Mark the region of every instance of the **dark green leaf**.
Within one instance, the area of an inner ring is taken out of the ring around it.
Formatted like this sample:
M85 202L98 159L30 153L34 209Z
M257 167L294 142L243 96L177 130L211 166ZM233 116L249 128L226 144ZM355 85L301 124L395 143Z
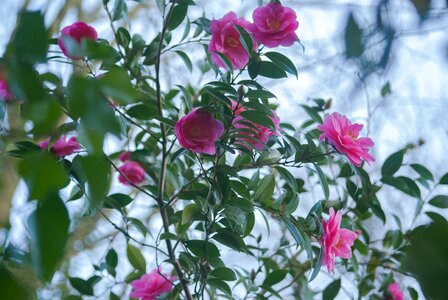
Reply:
M130 78L126 71L117 68L110 71L101 76L99 80L101 89L105 95L109 96L112 100L117 101L121 104L129 104L134 102L137 96L136 90L130 81Z
M429 204L430 204L436 207L441 208L448 208L448 195L436 195L438 196L434 196L430 201L429 199Z
M329 188L327 178L325 174L324 174L322 170L317 164L313 164L317 172L322 189L324 193L325 199L328 200L329 198Z
M223 292L228 296L231 297L232 293L231 289L228 284L224 281L217 279L213 278L209 278L208 280L207 278L207 283L211 286Z
M251 37L247 31L242 27L238 25L234 25L240 34L240 41L243 46L248 54L250 55L252 53L253 49L253 42Z
M7 299L11 299L11 300L15 299L19 300L24 299L33 299L30 292L25 285L23 281L19 279L14 277L12 273L6 268L6 264L0 264L0 285L2 288L1 292L2 298Z
M137 119L144 120L149 120L153 118L154 117L159 115L157 108L153 106L146 104L138 104L131 107L126 111L128 115Z
M193 66L190 59L186 53L182 51L175 51L179 56L185 64L191 74Z
M274 271L268 274L262 284L262 286L266 287L270 287L282 281L286 276L288 272L285 270L274 270Z
M201 240L190 240L185 242L186 247L195 255L199 257L206 258L215 258L220 256L219 250L218 249L215 244Z
M439 184L448 185L448 173L444 174L446 175L443 175L439 182Z
M104 205L105 208L112 208L119 209L126 206L134 200L128 195L119 193L115 193L117 194L113 194L106 197Z
M182 214L182 225L187 224L191 222L195 221L196 218L202 214L202 208L195 204L189 204L183 209Z
M291 187L292 191L297 192L298 190L296 179L294 177L288 170L282 167L279 166L275 167L275 168L290 187Z
M345 39L346 57L349 58L357 57L361 56L364 50L364 46L362 42L362 30L357 23L352 13L350 13L347 22L345 29Z
M257 73L262 76L269 78L277 79L279 78L283 78L287 77L287 75L284 70L279 67L275 64L271 62L267 61L263 61L259 62L259 69Z
M265 114L257 111L251 110L247 110L240 113L240 116L250 121L268 128L275 129L275 127L271 118L270 118Z
M314 108L312 108L306 105L300 105L313 120L318 124L322 124L323 122L321 117Z
M382 97L386 97L387 95L391 94L391 86L389 81L385 84L384 85L381 90L381 95Z
M50 281L59 264L59 261L63 258L66 244L68 237L68 232L70 221L66 207L60 198L55 193L48 199L40 203L36 209L30 215L28 221L28 225L31 241L31 254L33 266L38 276L45 281Z
M263 178L257 187L255 193L254 198L255 200L260 202L264 202L272 198L275 186L275 177L270 174L265 176Z
M289 58L282 54L277 52L268 52L264 54L264 55L269 58L272 62L283 70L297 77L298 77L298 73L296 68L294 64Z
M237 279L237 278L234 271L232 269L225 267L220 267L215 269L210 272L210 275L217 278L218 279L226 281L233 281Z
M323 292L322 300L333 300L338 294L341 287L341 279L337 279L328 285Z
M92 285L87 281L80 278L74 277L69 277L69 281L72 287L76 289L79 292L84 295L91 296L95 295L94 294Z
M409 195L414 197L419 198L421 197L421 193L419 188L417 184L411 179L407 177L401 176L397 177L386 177L381 179L382 182L389 185L394 187L403 192Z
M170 15L166 26L168 30L173 30L179 26L185 18L188 9L188 5L184 4L177 4L172 11L171 15Z
M401 166L403 161L403 157L405 152L404 150L401 150L394 153L387 158L382 167L381 172L383 177L386 177L394 175L399 169Z
M411 164L410 166L423 178L427 180L435 181L434 180L434 178L430 170L427 169L427 168L420 164Z

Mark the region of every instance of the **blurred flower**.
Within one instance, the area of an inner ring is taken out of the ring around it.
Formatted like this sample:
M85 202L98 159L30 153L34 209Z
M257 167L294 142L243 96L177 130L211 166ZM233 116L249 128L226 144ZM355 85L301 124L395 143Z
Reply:
M279 136L281 130L279 126L280 120L274 111L272 111L272 116L270 118L274 124L276 130L274 130L252 122L240 115L246 109L241 105L237 106L237 102L232 101L232 109L235 113L235 117L233 121L233 126L237 129L241 130L236 134L248 136L246 137L237 137L235 143L244 147L250 150L252 150L245 144L248 143L258 150L262 150L266 145L268 141L271 136ZM245 143L240 143L244 141Z
M354 232L347 229L340 229L342 214L339 210L335 215L334 209L330 207L330 215L328 221L322 220L322 224L324 232L320 242L321 242L324 251L322 265L327 267L328 271L331 273L334 268L334 261L335 257L350 258L352 255L351 247L357 237L357 233Z
M400 288L397 282L393 282L393 283L389 285L387 289L390 293L392 297L389 297L390 300L403 300L404 298L404 294L402 290Z
M161 274L159 269L155 269L149 274L145 274L139 279L132 281L131 284L134 290L130 295L131 297L136 298L140 298L143 300L154 300L160 295L164 293L170 292L173 288L171 281L176 279L176 278L165 274Z
M0 100L7 101L11 100L12 98L11 92L10 91L9 86L6 80L1 78L0 79Z
M121 162L123 162L127 161L131 159L131 152L127 151L123 151L119 156L120 157L118 157Z
M244 67L249 62L249 55L240 41L240 34L234 25L238 25L245 29L250 23L243 18L238 18L234 12L229 12L221 19L211 21L210 28L212 35L211 41L209 45L209 51L211 54L212 61L220 67L226 68L226 66L216 52L224 54L229 60L231 62L234 69L239 69ZM257 44L253 40L253 48L257 48Z
M126 161L125 163L118 168L121 173L118 178L121 183L125 185L130 185L130 183L137 185L143 182L145 173L145 171L142 166L138 163L133 161Z
M299 25L295 12L290 7L285 7L279 3L273 3L271 2L264 6L254 9L253 16L254 23L249 25L248 29L254 36L258 42L270 48L280 46L291 46L298 38L295 32Z
M58 44L65 56L74 60L78 60L82 58L82 57L73 56L69 54L65 40L67 38L71 38L79 45L81 45L83 39L88 39L96 41L98 37L96 30L92 27L81 21L79 21L63 28L60 35L58 39Z
M215 142L220 138L224 131L224 125L219 121L214 119L213 115L209 112L198 110L200 109L195 108L188 114L178 120L175 126L176 135L181 145L188 150L198 153L204 153L212 155L216 154Z
M320 136L320 140L325 140L328 142L339 152L346 155L349 161L356 166L360 167L363 159L368 163L376 159L368 153L369 148L373 147L374 143L370 138L364 137L359 138L359 133L362 129L363 125L357 123L353 124L345 117L335 112L325 117L323 124L317 127L322 133Z
M81 149L81 147L76 138L77 137L72 137L68 140L67 141L66 136L62 136L52 145L51 149L54 154L59 157L63 157L72 154L76 151ZM45 149L47 149L49 145L50 139L51 138L48 138L38 144L40 148Z

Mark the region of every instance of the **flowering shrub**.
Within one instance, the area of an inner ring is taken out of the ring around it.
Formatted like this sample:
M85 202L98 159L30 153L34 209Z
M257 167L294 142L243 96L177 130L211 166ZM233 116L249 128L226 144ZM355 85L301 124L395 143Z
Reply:
M24 247L5 241L0 251L0 284L6 299L25 299L45 295L55 298L79 299L80 295L99 298L182 299L204 298L251 299L299 299L347 297L367 297L372 299L418 297L417 280L424 294L441 295L444 291L433 287L446 272L428 280L425 265L435 266L446 249L446 219L441 215L426 208L448 208L446 195L431 195L437 187L448 184L448 173L438 179L423 165L404 162L405 154L415 146L409 145L394 153L380 166L370 152L375 143L368 137L360 137L363 126L332 110L331 101L313 99L301 106L309 117L288 122L275 108L285 100L273 93L265 83L299 73L293 61L281 52L266 51L265 47L296 46L298 22L295 12L277 1L253 9L253 25L233 12L223 12L221 18L210 20L208 14L193 20L189 13L195 1L157 1L162 24L151 42L117 24L126 12L126 1L103 1L115 40L100 39L94 28L80 21L62 29L59 39L50 39L41 12L24 11L1 62L12 91L23 103L0 103L8 114L19 106L24 123L18 132L7 132L7 153L16 160L18 174L26 185L29 206ZM427 226L405 228L398 218L384 212L381 203L404 195L417 199L415 217L425 212L434 221ZM164 61L172 61L179 56L189 69L206 81L198 84L177 82L178 78L163 79ZM58 47L66 57L64 62L75 65L78 70L63 80L56 71L42 72L49 62L59 64L61 57L47 54ZM191 44L205 48L200 58L182 51ZM381 175L365 168L364 160L381 170ZM383 233L369 223L383 224L391 228ZM83 262L79 266L73 253L80 249ZM428 244L435 256L422 255ZM192 59L200 59L199 68L193 69ZM47 136L61 136L53 145ZM387 189L387 199L382 199L380 189ZM5 98L5 82L0 80ZM29 287L41 286L35 293ZM117 175L120 185L112 184ZM398 286L409 286L405 292ZM30 31L35 35L28 41Z

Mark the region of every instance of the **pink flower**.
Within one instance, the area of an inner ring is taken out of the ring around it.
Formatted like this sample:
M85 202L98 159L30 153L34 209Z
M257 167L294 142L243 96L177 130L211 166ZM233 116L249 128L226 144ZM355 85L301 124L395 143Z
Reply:
M81 21L79 21L63 28L60 35L58 39L58 44L65 56L74 60L78 60L83 57L79 57L70 55L65 44L64 39L68 38L72 38L78 45L81 45L83 39L88 39L96 41L98 37L96 30L92 27Z
M388 290L392 296L391 300L403 300L404 298L404 294L402 290L400 288L398 284L399 283L394 282L388 286Z
M345 117L335 112L325 117L323 124L317 127L322 133L320 136L320 140L325 140L328 142L339 152L346 155L349 161L356 166L360 167L363 159L368 163L376 159L368 153L369 148L373 147L374 143L370 138L364 137L358 137L364 125L358 124L353 124Z
M176 278L165 274L161 274L159 269L155 269L149 274L144 274L140 279L132 281L131 284L134 290L130 295L131 297L136 298L140 298L143 300L154 300L160 295L164 293L170 292L173 288L171 281L176 279Z
M295 12L290 7L285 7L279 3L270 3L254 10L253 15L254 23L249 25L248 29L254 36L257 41L270 48L280 46L291 46L298 38L295 32L299 25Z
M214 119L213 115L209 112L203 111L195 108L188 114L178 120L175 126L176 135L181 145L188 150L198 153L204 153L212 155L216 154L215 142L220 138L224 131L224 125L219 121Z
M8 101L12 99L12 95L10 91L9 86L6 80L0 78L0 100Z
M324 232L320 242L322 244L324 252L322 264L323 266L327 266L328 271L331 273L334 268L334 261L335 257L350 258L352 255L351 247L357 237L356 233L347 229L340 229L342 214L339 210L335 215L334 209L330 207L330 215L328 221L322 220L322 224Z
M227 68L216 52L224 54L230 61L234 69L239 69L244 67L249 62L249 55L240 41L240 34L234 25L238 25L246 29L250 23L243 18L238 18L234 12L229 12L221 19L211 21L210 28L212 35L211 41L209 45L209 51L211 54L212 61L220 67ZM257 44L253 40L253 48L257 48Z
M54 144L51 148L52 152L57 156L59 157L63 157L72 154L76 151L81 149L81 147L76 138L77 137L71 137L70 139L66 140L66 136L61 136ZM41 149L47 149L49 146L50 138L48 138L38 144Z
M272 111L273 116L270 117L274 124L275 130L265 127L259 124L256 124L239 115L246 109L241 105L238 108L236 102L232 100L232 111L235 111L235 117L233 121L233 125L236 129L240 129L240 131L236 133L239 134L244 135L248 137L237 137L235 143L235 144L240 145L250 150L252 150L245 144L248 143L258 150L261 150L265 147L271 136L279 136L279 133L281 130L279 126L280 120L274 111ZM245 143L240 143L244 141Z
M125 163L118 168L121 173L118 178L121 183L125 185L130 185L130 183L137 185L143 182L145 176L145 171L140 164L134 161L126 161Z
M125 162L126 161L131 160L131 152L127 151L123 151L119 156L120 157L118 157L121 162Z

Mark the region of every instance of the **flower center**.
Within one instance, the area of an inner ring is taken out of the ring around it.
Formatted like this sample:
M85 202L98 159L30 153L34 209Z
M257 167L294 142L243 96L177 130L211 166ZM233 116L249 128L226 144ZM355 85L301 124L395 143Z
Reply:
M279 29L281 24L279 20L278 19L274 19L268 18L266 22L267 22L268 28L273 30L277 30Z
M190 134L192 137L196 137L201 136L203 131L202 130L201 128L197 127L193 127L192 129L191 127Z
M232 37L230 37L226 39L226 45L230 47L234 48L239 46L239 41L236 39Z

